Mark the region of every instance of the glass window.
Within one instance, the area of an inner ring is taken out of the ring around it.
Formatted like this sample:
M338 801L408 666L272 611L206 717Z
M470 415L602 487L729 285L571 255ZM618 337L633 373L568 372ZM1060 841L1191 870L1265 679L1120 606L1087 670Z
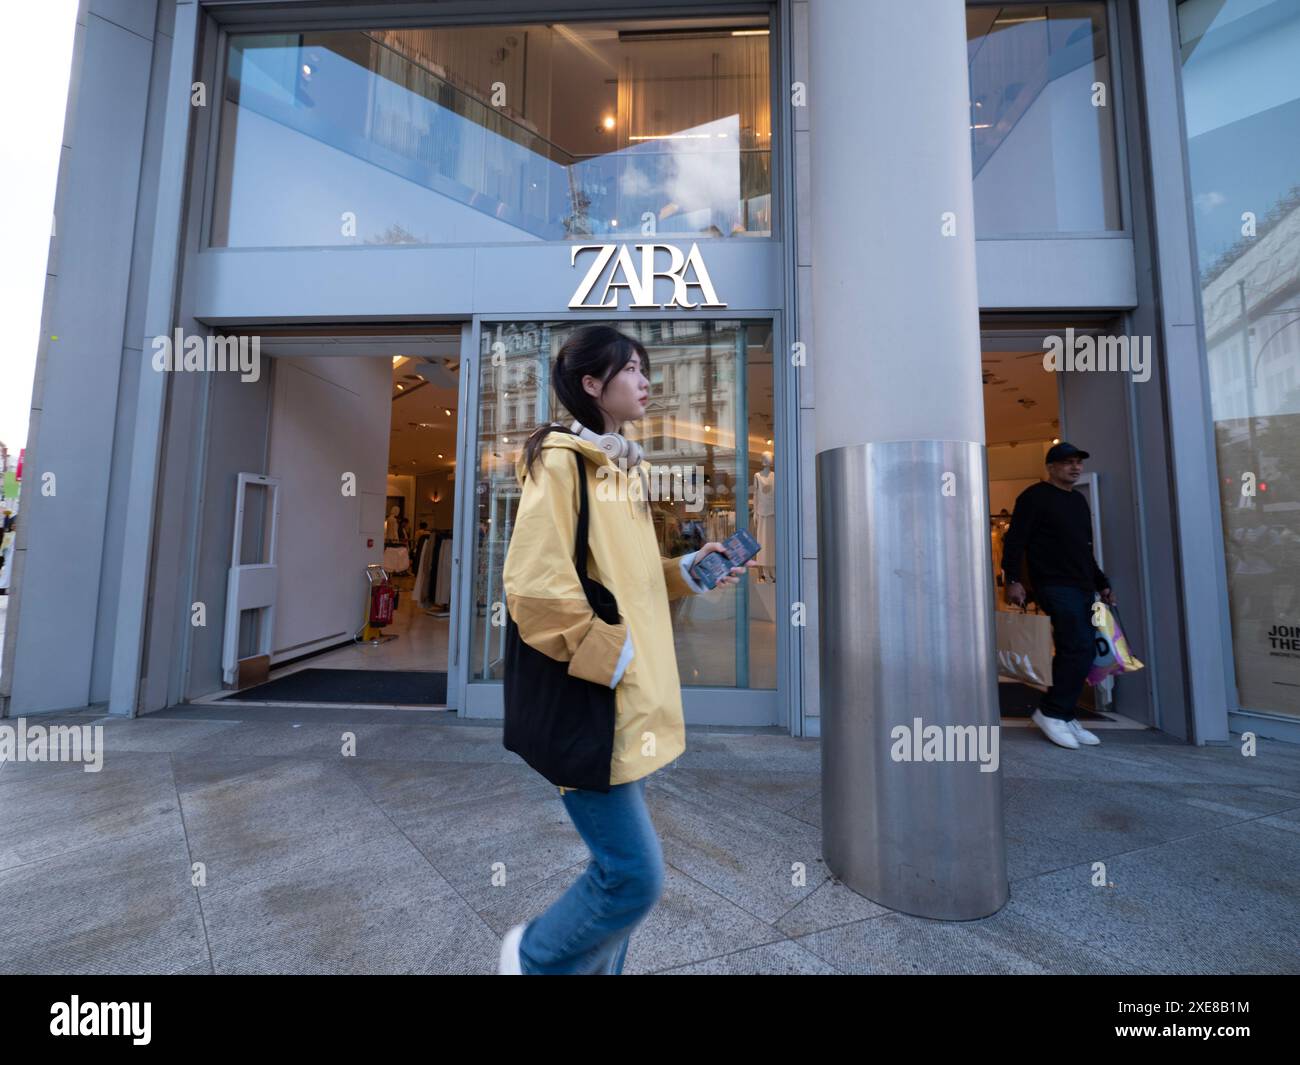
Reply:
M627 428L646 450L652 489L652 507L661 556L674 558L747 527L764 547L757 568L740 585L670 602L680 676L684 686L776 688L776 518L772 338L770 322L700 320L682 337L674 322L627 321L615 325L645 345L652 370L666 369L665 381L686 382L689 371L715 380L715 389L699 397L669 388L652 398L643 420ZM485 323L482 328L476 485L477 527L473 566L474 594L471 676L472 680L500 680L504 640L503 618L494 605L503 601L501 572L520 493L515 473L520 447L535 425L552 420L569 421L549 385L549 368L566 337L579 323ZM504 403L504 381L518 381L532 416L519 432L491 432L494 411Z
M1237 688L1242 707L1300 715L1300 396L1295 374L1300 359L1300 285L1300 11L1295 0L1196 0L1178 5L1189 166L1218 467Z
M967 5L972 151L977 236L983 237L1046 233L1085 233L1121 229L1115 144L1113 88L1104 2L1091 3Z
M620 233L718 237L771 235L771 121L767 16L749 15L668 20L360 30L233 36L228 47L211 244L235 247L464 243L551 240Z

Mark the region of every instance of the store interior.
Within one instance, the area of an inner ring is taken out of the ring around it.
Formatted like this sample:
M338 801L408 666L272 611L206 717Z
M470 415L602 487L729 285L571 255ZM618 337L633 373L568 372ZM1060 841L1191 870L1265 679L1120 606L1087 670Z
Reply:
M343 702L359 705L446 706L461 333L460 323L418 329L269 333L261 342L269 379L266 474L277 482L274 559L276 586L273 608L241 619L241 653L265 665L216 699L285 705ZM269 525L269 498L260 502L262 529Z
M447 670L454 512L459 358L455 356L393 355L391 409L383 530L383 570L395 591L392 621L371 625L354 644L318 657L314 664L320 667L383 670Z
M338 243L338 235L312 221L336 188L347 188L362 242L377 243L556 240L593 233L618 234L643 225L649 213L659 234L766 238L772 231L770 32L765 13L684 18L329 30L296 34L237 34L230 37L212 238L217 246L293 246ZM259 191L304 169L329 178L273 204Z
M1006 601L1001 563L1003 538L1009 529L1017 495L1046 476L1045 455L1062 437L1062 375L1044 367L1042 332L1021 339L1007 334L985 334L981 354L988 469L989 516L1000 704L1003 718L1026 718L1038 706L1040 697L1050 684L1052 646L1050 620L1032 601L1024 610ZM1101 715L1110 701L1111 685L1106 681L1098 690L1086 686L1079 703L1080 714ZM1076 490L1090 492L1088 467Z

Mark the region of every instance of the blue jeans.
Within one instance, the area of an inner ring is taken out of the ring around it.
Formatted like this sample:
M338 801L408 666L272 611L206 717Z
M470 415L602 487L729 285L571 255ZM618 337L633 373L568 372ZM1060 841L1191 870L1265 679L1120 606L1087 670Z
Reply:
M519 946L523 974L621 974L631 934L659 900L666 874L661 846L648 813L644 797L646 778L611 787L608 793L580 790L566 791L561 797L569 816L593 855L584 872L546 911L528 923Z
M1052 684L1044 696L1040 708L1045 716L1069 721L1077 717L1076 705L1096 654L1096 632L1090 617L1095 594L1085 589L1062 585L1050 585L1036 589L1036 598L1051 620L1054 649L1052 664Z

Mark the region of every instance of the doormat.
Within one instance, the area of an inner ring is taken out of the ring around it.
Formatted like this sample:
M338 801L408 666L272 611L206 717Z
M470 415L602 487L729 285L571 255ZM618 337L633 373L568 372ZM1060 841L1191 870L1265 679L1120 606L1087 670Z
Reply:
M292 702L442 705L446 703L447 689L447 673L436 671L398 671L308 668L230 695L230 699L242 702Z
M1017 683L999 683L997 687L1001 717L1022 718L1029 718L1040 705L1043 693L1037 689L1025 684ZM1107 715L1079 705L1075 710L1078 718L1102 721L1111 720Z

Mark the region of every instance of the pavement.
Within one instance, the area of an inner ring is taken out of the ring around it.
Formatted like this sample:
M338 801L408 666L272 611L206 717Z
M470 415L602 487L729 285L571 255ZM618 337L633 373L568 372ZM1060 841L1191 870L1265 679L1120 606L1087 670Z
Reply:
M222 706L184 706L130 721L87 712L26 718L27 724L103 724L104 763L98 774L70 762L0 764L0 973L493 973L502 933L541 912L581 874L589 857L552 786L502 747L499 724L457 720L451 712ZM889 911L834 880L821 860L820 743L771 730L690 728L687 753L651 778L646 794L668 866L663 896L631 940L624 973L1294 973L1300 970L1300 746L1260 740L1255 757L1244 757L1238 745L1196 748L1148 730L1100 730L1103 746L1072 751L1054 747L1034 728L1005 727L1001 745L1010 900L996 915L974 922L935 922ZM1095 861L1105 861L1107 887L1092 886ZM794 862L806 863L806 885L791 884ZM345 732L355 734L356 755L341 755Z

